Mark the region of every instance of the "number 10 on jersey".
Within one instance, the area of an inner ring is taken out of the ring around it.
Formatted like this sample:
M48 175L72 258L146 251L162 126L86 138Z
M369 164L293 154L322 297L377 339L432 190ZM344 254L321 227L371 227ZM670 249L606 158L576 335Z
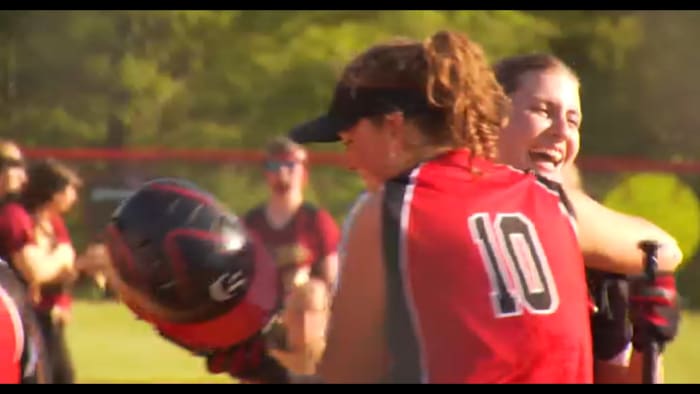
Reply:
M488 213L478 213L468 217L469 228L472 239L478 245L481 257L488 274L492 290L490 295L496 317L500 318L523 315L523 309L533 314L551 314L557 310L559 303L558 292L545 254L535 227L527 217L519 213L497 214L493 222Z

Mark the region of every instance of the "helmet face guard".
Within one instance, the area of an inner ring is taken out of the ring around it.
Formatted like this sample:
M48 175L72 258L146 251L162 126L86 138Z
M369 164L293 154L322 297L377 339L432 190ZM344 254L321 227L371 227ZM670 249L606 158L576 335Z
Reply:
M233 345L259 332L268 322L274 312L277 277L276 267L256 238L245 230L241 222L227 211L207 193L188 183L177 180L168 179L149 182L120 205L107 228L106 241L111 258L111 273L121 285L117 286L126 305L141 318L153 324L166 337L186 348L199 351Z

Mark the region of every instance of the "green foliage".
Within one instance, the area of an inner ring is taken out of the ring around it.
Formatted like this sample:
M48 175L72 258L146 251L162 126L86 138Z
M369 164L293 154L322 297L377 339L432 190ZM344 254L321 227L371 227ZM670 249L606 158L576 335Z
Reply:
M583 76L585 92L598 81L608 87L611 76L629 68L629 53L640 44L643 35L641 17L635 13L603 11L175 11L25 11L0 12L0 64L3 69L0 92L6 91L0 116L0 128L6 136L21 139L26 145L105 145L192 147L259 147L272 136L285 132L294 124L324 110L332 92L332 86L346 62L373 42L399 36L423 39L439 29L461 29L482 44L493 61L509 54L552 50L573 63ZM614 101L616 110L631 105L620 91L598 105L590 98L585 107L604 108ZM594 136L591 143L595 148L602 137Z
M626 78L630 91L631 100L630 106L634 108L641 124L641 130L649 144L637 147L641 154L653 157L680 160L698 158L697 153L700 149L700 138L697 132L700 116L697 105L700 100L700 88L698 72L700 65L700 54L697 50L694 38L700 34L700 11L650 11L642 14L644 30L644 41L634 53L635 66Z

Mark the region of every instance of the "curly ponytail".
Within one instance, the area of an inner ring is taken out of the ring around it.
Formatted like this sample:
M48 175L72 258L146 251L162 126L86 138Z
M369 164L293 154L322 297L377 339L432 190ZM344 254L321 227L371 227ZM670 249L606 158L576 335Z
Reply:
M442 137L456 146L465 146L471 149L475 155L493 159L496 155L496 142L499 130L502 126L507 112L508 99L498 83L481 47L470 40L463 34L441 31L424 41L423 46L428 66L426 86L426 94L431 104L445 110L446 135Z

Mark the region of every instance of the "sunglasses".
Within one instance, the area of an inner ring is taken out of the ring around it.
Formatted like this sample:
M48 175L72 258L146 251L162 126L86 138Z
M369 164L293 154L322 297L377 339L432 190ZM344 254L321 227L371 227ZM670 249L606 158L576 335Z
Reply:
M279 171L283 166L291 170L300 162L285 160L267 160L264 165L266 170L271 172L275 172Z
M25 164L24 160L20 159L5 157L0 157L0 168L21 168L25 167L26 162Z

